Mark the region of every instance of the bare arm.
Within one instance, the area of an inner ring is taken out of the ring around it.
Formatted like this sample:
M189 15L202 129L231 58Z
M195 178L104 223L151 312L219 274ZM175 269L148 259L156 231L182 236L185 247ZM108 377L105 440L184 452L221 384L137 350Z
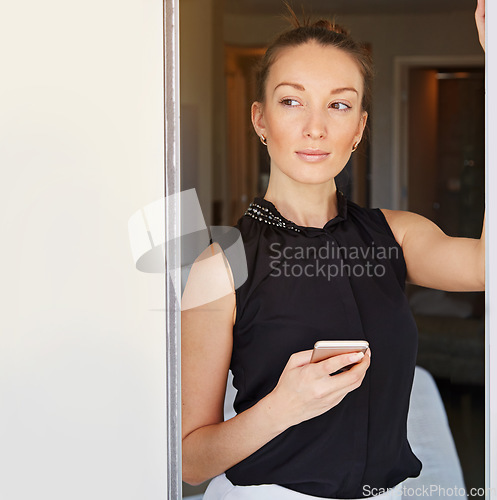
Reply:
M229 291L230 273L220 259L213 259L212 265L193 265L183 297L185 308L182 314L182 426L183 462L183 480L191 484L198 484L219 474L246 458L290 426L323 413L340 402L351 391L361 384L369 364L369 354L347 372L330 377L329 374L358 359L351 359L349 355L338 356L315 364L309 364L311 351L303 351L292 355L283 372L276 388L252 407L227 421L223 421L223 404L228 371L232 352L232 333L235 303L234 290ZM225 296L187 309L188 304L199 304L199 287L204 288L206 283L210 283L209 290L216 289L218 294L228 290ZM211 246L206 251L215 254L216 248Z
M408 212L389 210L382 210L398 243L402 247L406 262L409 281L417 285L449 291L479 291L485 289L485 216L483 222L483 227L480 239L450 237L444 234L442 230L432 222L422 216ZM481 46L485 51L485 0L478 0L475 12L475 20Z
M182 301L182 426L183 458L183 478L187 483L198 484L224 471L248 456L285 429L272 414L271 404L265 400L227 422L223 421L223 404L232 348L232 331L235 313L235 297L230 272L224 264L220 248L213 245L204 252L192 267Z
M422 216L409 212L382 209L384 214L398 243L402 247L408 272L407 280L412 283L426 287L449 291L479 291L485 289L485 221L484 219L481 239L449 237L435 224Z

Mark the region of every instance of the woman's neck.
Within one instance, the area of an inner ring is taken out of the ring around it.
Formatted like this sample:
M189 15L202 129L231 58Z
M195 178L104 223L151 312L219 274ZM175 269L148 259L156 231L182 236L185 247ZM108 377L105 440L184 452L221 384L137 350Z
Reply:
M329 183L316 185L308 184L296 184L288 183L284 186L279 183L275 183L270 181L266 192L264 198L274 204L278 210L286 219L290 220L300 226L309 227L323 227L328 221L332 219L338 214L337 195L336 185L333 179Z

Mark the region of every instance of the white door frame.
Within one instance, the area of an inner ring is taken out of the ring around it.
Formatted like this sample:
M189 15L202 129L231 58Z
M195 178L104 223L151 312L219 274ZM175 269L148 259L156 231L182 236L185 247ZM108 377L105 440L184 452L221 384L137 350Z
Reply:
M167 463L166 467L167 481L167 500L180 500L182 496L181 447L181 416L180 335L181 329L179 304L174 291L182 289L179 282L173 283L173 279L179 280L179 275L173 271L181 267L181 250L180 246L181 224L180 204L165 203L165 235L167 235L165 247L166 355L165 361L167 433ZM179 0L163 0L164 87L164 105L165 131L164 144L165 158L164 193L166 197L180 192L180 120L179 15Z
M497 175L495 167L497 163L497 102L497 94L489 89L497 89L497 32L489 29L489 25L496 26L497 10L495 2L486 2L486 9L486 145L486 209L488 217L486 223L486 329L485 336L487 349L486 350L486 450L486 498L497 499L497 440L495 436L497 432L497 392L495 387L497 383L497 294L496 287L491 285L497 283L497 269L495 257L497 253L497 200L495 194L497 190ZM494 259L489 258L493 253Z

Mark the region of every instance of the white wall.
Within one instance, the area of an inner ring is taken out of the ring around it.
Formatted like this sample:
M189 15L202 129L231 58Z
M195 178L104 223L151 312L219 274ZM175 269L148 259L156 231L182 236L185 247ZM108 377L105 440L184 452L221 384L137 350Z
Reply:
M128 239L127 219L138 209L163 195L162 1L158 0L91 0L83 2L21 0L17 2L2 2L0 9L0 229L1 233L0 324L0 498L8 500L27 499L157 499L166 497L166 442L164 369L164 276L140 274L134 267Z
M353 37L359 41L371 43L376 73L374 88L372 119L372 184L371 205L393 209L392 188L392 134L394 58L398 56L425 55L481 55L482 51L479 45L474 20L473 9L466 12L453 12L449 14L423 15L357 16L337 16L337 22L349 28ZM273 38L279 31L288 27L287 23L278 16L246 16L226 15L225 20L225 39L227 43L255 45L263 45ZM328 13L329 18L334 13Z
M108 499L165 498L165 441L163 276L142 275L133 268L127 233L127 218L138 209L163 195L162 4L156 0L90 0L82 4L58 0L24 0L0 4L0 232L2 239L0 254L0 498L9 500ZM441 26L412 24L426 36L435 28L446 49L464 45L466 54L479 53L475 38L473 49L462 40L471 33L469 14L464 16L465 28L448 38L444 27L453 21L440 18ZM377 182L375 200L379 203L389 188ZM259 23L252 33L258 37L269 32ZM390 155L375 148L376 168L382 167L376 155ZM385 88L382 102L389 107L389 94ZM497 415L497 406L492 398L492 416ZM373 28L375 23L364 18L363 23ZM371 39L375 53L381 45ZM422 49L411 44L410 54Z

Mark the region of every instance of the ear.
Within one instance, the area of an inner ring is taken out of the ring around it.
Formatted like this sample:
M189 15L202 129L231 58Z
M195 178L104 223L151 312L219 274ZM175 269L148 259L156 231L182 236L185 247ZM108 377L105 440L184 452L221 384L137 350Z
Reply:
M358 131L354 142L359 142L363 139L362 138L365 128L367 122L368 114L365 110L360 119L358 126Z
M251 116L252 122L254 129L258 136L263 135L267 137L266 129L263 111L263 106L262 102L254 101L251 107Z

